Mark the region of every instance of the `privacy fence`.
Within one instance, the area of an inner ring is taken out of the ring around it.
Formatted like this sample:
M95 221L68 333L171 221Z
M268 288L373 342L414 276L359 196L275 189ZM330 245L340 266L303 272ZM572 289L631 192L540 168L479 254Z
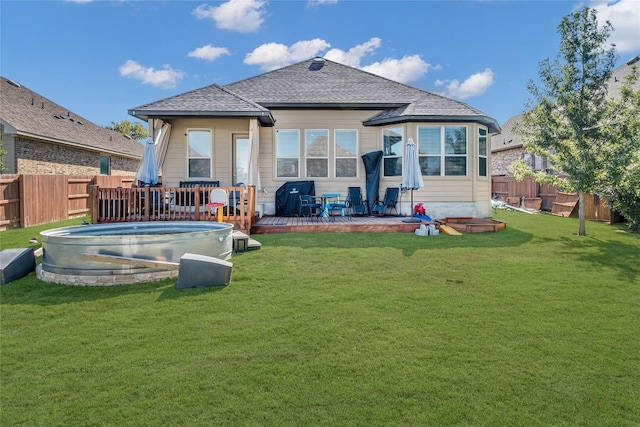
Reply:
M0 230L17 227L25 227L65 220L77 217L87 216L91 214L91 187L95 185L108 188L131 188L134 176L101 176L41 175L0 175Z
M516 183L510 176L499 175L501 176L492 176L492 194L499 199L513 205L534 208L563 216L577 216L577 195L561 192L554 186L539 184L528 178ZM624 218L607 206L605 200L594 194L585 194L585 219L605 221L610 223L623 222Z

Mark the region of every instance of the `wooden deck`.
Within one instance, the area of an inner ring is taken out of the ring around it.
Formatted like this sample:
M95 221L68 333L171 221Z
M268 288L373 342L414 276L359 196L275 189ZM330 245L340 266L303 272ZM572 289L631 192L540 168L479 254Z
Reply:
M264 216L253 223L252 234L267 234L297 232L300 233L330 233L334 232L355 233L413 233L420 225L420 223L406 223L401 221L409 217L382 216L384 217L360 216L346 217L338 216L334 216L330 218L291 217Z

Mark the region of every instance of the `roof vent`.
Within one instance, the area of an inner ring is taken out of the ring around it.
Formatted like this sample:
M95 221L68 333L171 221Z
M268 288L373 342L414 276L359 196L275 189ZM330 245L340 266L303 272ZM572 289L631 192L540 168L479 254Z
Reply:
M325 62L324 58L318 57L312 59L309 69L311 71L317 71L322 69L325 64Z
M20 84L10 79L7 79L7 82L12 85L19 88L22 86Z

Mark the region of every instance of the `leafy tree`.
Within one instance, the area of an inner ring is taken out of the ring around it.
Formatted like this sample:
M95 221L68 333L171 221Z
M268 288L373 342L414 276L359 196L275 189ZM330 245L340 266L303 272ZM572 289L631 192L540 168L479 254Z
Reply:
M5 169L6 169L4 161L4 156L5 156L7 152L3 147L3 143L1 139L0 141L0 174L4 173Z
M561 184L561 188L577 190L579 194L579 235L586 235L585 225L584 194L598 190L603 176L603 163L610 139L617 137L610 131L618 113L609 106L607 95L607 82L610 78L616 62L615 47L605 45L613 29L609 21L599 30L596 10L586 7L564 17L557 29L561 37L559 54L555 61L545 60L540 63L539 71L540 87L530 80L527 88L536 100L529 103L518 131L522 137L524 149L533 154L545 156L552 168L569 176L562 182L561 176L545 177L545 173L532 174L521 162L509 169L517 180L530 175L539 181Z
M606 132L609 136L603 155L602 171L598 177L598 193L605 196L608 204L627 218L631 231L640 232L640 113L640 90L633 91L633 87L638 79L638 69L635 65L620 92L620 98L610 100L608 104L608 116L615 117L615 121L605 124Z
M127 121L123 121L121 122L111 122L111 126L105 126L105 128L117 131L124 134L129 136L135 140L140 141L149 137L149 134L147 130L142 124L138 123L134 123Z

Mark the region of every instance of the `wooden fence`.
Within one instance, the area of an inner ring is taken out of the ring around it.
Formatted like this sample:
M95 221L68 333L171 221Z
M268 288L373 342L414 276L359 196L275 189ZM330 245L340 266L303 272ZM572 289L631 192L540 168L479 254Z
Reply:
M0 230L17 227L25 227L60 221L91 214L90 190L91 186L131 188L134 176L79 176L57 175L0 175Z
M556 187L537 183L531 179L527 178L520 182L516 182L510 177L501 175L499 176L492 176L492 194L496 195L501 200L506 201L510 198L520 199L524 197L526 199L541 198L541 210L546 211L553 212L553 205L560 192ZM625 221L622 217L608 207L603 199L593 194L585 194L585 217L589 220L598 220L612 223Z

